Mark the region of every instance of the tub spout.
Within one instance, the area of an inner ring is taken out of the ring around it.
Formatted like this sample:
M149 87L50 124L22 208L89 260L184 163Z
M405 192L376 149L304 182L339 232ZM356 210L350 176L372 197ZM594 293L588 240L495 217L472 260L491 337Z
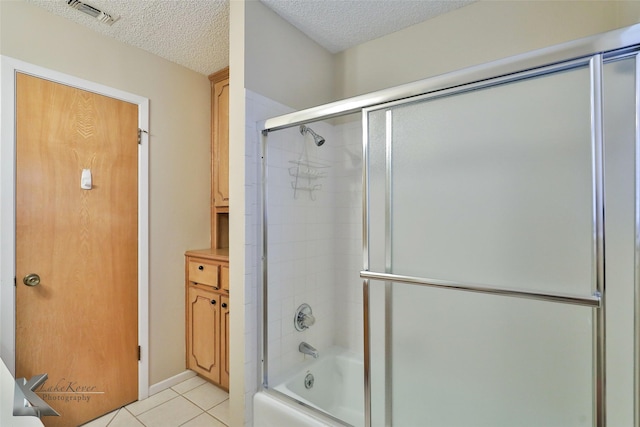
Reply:
M312 346L305 342L301 342L299 346L299 351L305 354L307 354L313 356L314 358L318 358L319 354L317 350Z

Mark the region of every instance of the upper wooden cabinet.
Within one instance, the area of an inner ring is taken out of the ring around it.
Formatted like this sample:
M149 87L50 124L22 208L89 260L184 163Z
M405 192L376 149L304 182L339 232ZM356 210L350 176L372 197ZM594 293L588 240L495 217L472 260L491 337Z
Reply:
M227 68L210 76L212 87L212 181L212 200L215 207L229 207L229 168L228 164L229 152L229 69Z
M211 170L211 248L229 248L229 69L226 68L209 76L211 84L211 99L212 111L211 128L212 132L211 151L212 155Z

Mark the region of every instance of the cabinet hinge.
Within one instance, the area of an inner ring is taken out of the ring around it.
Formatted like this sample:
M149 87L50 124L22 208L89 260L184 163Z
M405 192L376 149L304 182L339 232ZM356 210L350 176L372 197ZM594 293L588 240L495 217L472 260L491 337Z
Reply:
M138 361L142 360L141 359L141 346L138 346Z

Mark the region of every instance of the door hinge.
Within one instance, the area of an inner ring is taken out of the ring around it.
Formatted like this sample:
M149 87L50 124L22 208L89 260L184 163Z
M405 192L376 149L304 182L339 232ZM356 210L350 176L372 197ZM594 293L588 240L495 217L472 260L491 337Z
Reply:
M17 279L14 275L14 287L17 287Z
M137 138L138 144L141 144L142 142L142 133L144 133L148 134L148 131L144 130L140 128L138 128Z
M141 346L138 346L138 361L142 360L141 359Z

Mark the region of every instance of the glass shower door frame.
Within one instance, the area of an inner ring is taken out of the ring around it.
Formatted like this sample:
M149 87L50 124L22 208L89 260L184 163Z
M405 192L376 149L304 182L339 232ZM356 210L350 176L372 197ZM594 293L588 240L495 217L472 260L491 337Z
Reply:
M635 115L635 167L634 260L634 299L633 303L634 319L633 391L634 395L633 414L635 427L640 427L640 332L640 94L640 60L637 53L640 48L640 24L550 47L454 72L390 88L271 118L263 123L262 132L265 136L270 132L320 120L324 120L370 109L377 109L385 103L411 99L428 94L442 93L449 88L472 88L498 76L512 76L525 70L531 70L532 75L547 64L568 64L568 60L591 60L599 57L599 63L594 66L592 80L602 80L602 61L607 62L625 57L634 57L636 66ZM387 280L386 272L374 276L376 272L369 272L368 247L367 192L367 169L363 168L363 238L363 276L370 274L369 278L363 277L364 326L365 364L365 426L371 426L371 406L370 316L370 280ZM567 295L560 297L568 302L599 308L593 308L601 320L594 331L604 333L604 295L595 293L589 297L581 296L573 302ZM594 398L597 402L593 424L599 427L606 427L605 394L594 392ZM600 355L601 362L595 376L604 379L604 339L594 352ZM366 111L363 115L363 158L367 160L367 118ZM593 133L600 133L600 148L602 143L601 108L594 112L594 122L601 124ZM601 83L596 88L591 100L596 99L601 103ZM263 365L263 382L267 385L267 375ZM453 285L450 283L428 283L432 285ZM401 277L407 282L415 279L410 277ZM266 344L263 340L262 351L266 353ZM266 335L266 325L265 321L262 340ZM263 202L263 213L266 222L266 210ZM596 245L596 253L604 248ZM509 291L492 289L494 293ZM597 222L598 208L593 219ZM539 297L550 298L555 296L547 295ZM533 294L529 298L540 299ZM476 291L467 285L469 291ZM266 308L263 317L266 322ZM603 260L602 252L599 259Z
M594 427L606 426L606 398L605 393L606 367L605 292L604 259L604 175L603 152L602 77L603 55L597 54L587 58L566 62L538 69L444 90L406 100L392 102L363 109L362 117L363 131L363 251L363 270L360 275L363 280L365 355L365 427L371 427L371 397L370 298L371 280L385 283L385 310L389 315L391 290L395 283L512 297L549 301L557 303L592 307L593 362L592 385ZM592 160L592 296L576 295L526 290L441 280L430 278L391 274L392 211L392 147L393 143L392 126L393 107L429 100L537 77L587 66L590 72L591 145ZM369 113L385 109L386 130L385 141L385 272L370 271L369 158ZM390 359L392 355L388 328L385 334L385 425L392 425ZM639 258L636 250L636 263L640 264Z

